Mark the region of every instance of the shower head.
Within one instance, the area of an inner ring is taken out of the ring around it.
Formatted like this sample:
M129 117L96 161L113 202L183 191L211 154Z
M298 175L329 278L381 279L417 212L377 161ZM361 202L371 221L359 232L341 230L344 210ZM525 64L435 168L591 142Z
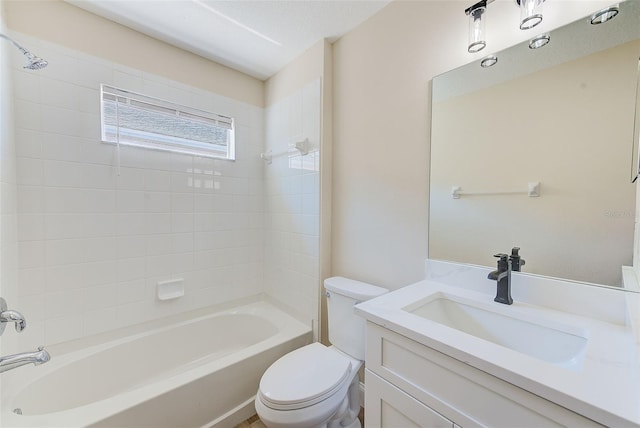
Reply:
M27 62L24 66L25 69L35 70L39 70L44 68L48 65L47 61L39 57L34 55L27 51L25 55Z
M23 68L33 70L38 70L44 68L48 65L47 61L41 58L36 56L20 45L12 39L5 35L0 33L0 38L4 38L13 44L18 50L24 54L27 62L25 64Z

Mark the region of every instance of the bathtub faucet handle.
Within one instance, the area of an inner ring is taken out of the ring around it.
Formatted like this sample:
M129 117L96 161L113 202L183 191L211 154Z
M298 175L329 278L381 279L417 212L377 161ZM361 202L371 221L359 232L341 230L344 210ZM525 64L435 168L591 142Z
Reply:
M5 324L12 322L15 324L15 328L17 332L22 332L26 327L26 321L24 317L20 312L12 310L8 310L6 302L3 298L0 298L0 335L4 332Z

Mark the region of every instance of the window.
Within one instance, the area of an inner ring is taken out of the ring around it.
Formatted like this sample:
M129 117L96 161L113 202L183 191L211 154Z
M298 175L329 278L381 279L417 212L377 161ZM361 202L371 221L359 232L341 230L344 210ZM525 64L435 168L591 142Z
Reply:
M101 129L103 142L142 147L231 160L235 159L234 142L234 122L233 118L179 105L143 95L115 88L101 84Z

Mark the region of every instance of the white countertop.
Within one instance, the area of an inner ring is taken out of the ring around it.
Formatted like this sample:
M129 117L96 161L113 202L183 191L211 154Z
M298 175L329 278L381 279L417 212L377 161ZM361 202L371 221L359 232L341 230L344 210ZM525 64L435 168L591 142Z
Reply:
M637 317L640 306L640 294L585 286L571 290L575 298L558 293L565 301L550 299L553 290L547 288L550 284L557 289L558 279L546 285L543 278L513 278L512 289L514 300L513 306L494 303L495 281L486 281L486 269L480 268L479 277L485 276L484 282L471 280L460 286L450 285L456 280L439 281L425 280L357 305L356 312L370 321L461 361L602 424L609 426L640 426L640 366L638 356L638 340ZM439 292L462 298L497 305L496 309L506 315L511 314L521 319L545 319L551 322L578 327L584 331L589 342L579 363L570 368L544 361L481 339L411 313L402 308ZM600 308L592 312L587 303L591 298ZM524 288L535 285L536 291L530 294ZM611 315L601 309L609 304ZM567 283L567 288L576 287L576 283ZM544 305L547 298L553 304ZM628 313L614 314L621 310ZM547 297L539 297L544 292Z

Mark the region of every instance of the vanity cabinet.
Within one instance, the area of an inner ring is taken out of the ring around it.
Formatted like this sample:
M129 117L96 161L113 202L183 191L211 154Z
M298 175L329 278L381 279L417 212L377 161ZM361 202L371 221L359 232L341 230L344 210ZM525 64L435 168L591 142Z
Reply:
M367 427L398 428L410 427L447 428L465 427L596 427L601 426L593 421L480 370L369 321L367 327L365 417Z

